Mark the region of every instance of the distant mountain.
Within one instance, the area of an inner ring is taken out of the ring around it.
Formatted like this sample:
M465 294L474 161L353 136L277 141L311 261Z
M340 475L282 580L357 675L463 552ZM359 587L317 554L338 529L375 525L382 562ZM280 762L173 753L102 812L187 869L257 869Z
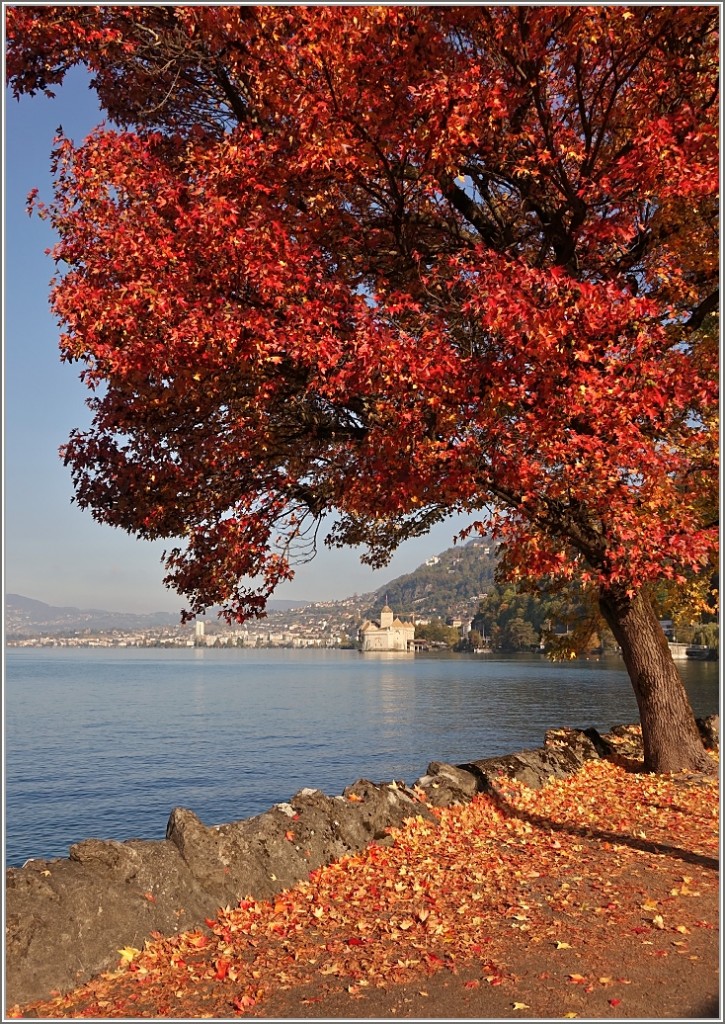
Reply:
M7 636L33 636L41 632L49 635L72 632L102 632L114 629L130 630L177 625L180 619L179 613L158 612L149 614L121 613L98 609L81 609L70 606L53 606L42 601L15 594L7 593L5 599L5 628Z
M39 600L8 592L5 598L5 627L7 638L36 636L39 632L51 635L73 632L104 632L112 630L141 630L162 626L177 626L180 622L180 612L159 612L146 614L113 612L100 609L81 609L70 606L54 606ZM271 611L282 611L304 606L307 602L274 600L268 604ZM211 611L208 620L216 619Z

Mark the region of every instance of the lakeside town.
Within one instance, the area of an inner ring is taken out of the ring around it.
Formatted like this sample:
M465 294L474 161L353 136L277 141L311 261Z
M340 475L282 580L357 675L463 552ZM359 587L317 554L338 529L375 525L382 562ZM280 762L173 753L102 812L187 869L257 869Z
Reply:
M251 621L241 626L227 626L222 620L200 620L186 625L169 623L154 625L145 628L73 629L66 632L39 632L26 636L7 635L6 643L8 647L226 647L315 647L319 648L355 646L356 636L355 622L356 610L351 601L349 609L339 607L349 602L336 602L325 615L325 605L312 605L284 611L273 610L263 619Z
M228 649L236 648L341 649L387 652L409 652L436 649L453 649L482 653L492 649L490 641L480 633L481 617L480 612L469 618L450 616L444 622L423 616L415 621L402 621L386 603L375 622L363 617L360 600L356 597L343 601L306 605L300 608L270 611L266 618L231 627L220 620L198 620L189 624L166 624L134 629L114 628L95 631L89 628L70 630L66 633L39 632L28 636L7 636L7 648L175 648ZM717 649L704 644L677 642L672 633L672 621L662 620L661 625L667 637L673 657L712 660L718 657ZM529 650L543 649L543 641L528 644Z
M123 648L127 647L206 648L356 648L362 644L361 627L372 623L364 615L365 605L356 597L341 601L312 604L284 610L271 610L264 619L252 620L242 625L229 626L221 620L198 620L189 624L163 624L134 629L112 628L101 630L81 628L60 632L35 632L25 637L8 633L6 647ZM430 626L431 618L425 615L417 618L415 624L391 619L389 633L383 609L382 638L375 649L402 650L413 649L413 635L416 628ZM450 631L456 631L462 640L471 632L471 619L449 616L445 624ZM395 646L399 638L391 636L393 629L398 633L398 625L403 625L403 646ZM418 640L418 648L437 645L436 641ZM450 646L440 641L440 646Z

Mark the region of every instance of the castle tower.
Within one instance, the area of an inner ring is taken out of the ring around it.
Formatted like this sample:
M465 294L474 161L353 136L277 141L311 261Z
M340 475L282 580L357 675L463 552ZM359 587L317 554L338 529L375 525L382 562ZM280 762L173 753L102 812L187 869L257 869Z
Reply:
M394 619L394 614L392 610L386 602L381 611L380 618L380 628L384 629L392 627Z

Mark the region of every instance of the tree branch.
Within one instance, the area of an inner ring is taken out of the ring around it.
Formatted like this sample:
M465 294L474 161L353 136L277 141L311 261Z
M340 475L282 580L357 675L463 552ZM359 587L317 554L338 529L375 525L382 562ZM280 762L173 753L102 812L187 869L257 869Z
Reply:
M699 328L708 314L715 311L719 305L719 286L699 304L685 323L685 327L694 330Z

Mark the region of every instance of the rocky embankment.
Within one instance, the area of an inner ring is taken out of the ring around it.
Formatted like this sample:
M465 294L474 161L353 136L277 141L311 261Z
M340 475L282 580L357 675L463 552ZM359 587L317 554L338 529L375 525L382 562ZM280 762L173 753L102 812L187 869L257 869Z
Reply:
M71 846L68 858L30 861L21 868L8 868L6 875L6 996L8 1005L41 999L55 990L66 991L117 964L119 948L140 947L152 932L170 934L200 926L222 906L233 905L246 896L265 899L303 879L316 868L374 842L389 843L388 829L417 814L436 820L429 809L470 801L476 793L488 791L503 775L538 789L550 776L563 777L578 770L588 759L603 757L642 757L638 726L618 726L602 736L596 730L550 729L541 748L455 766L434 761L415 783L358 781L333 798L317 790L303 789L289 800L254 818L208 827L190 810L176 807L169 817L165 841L89 839ZM718 746L719 718L713 716L699 722L707 747Z

